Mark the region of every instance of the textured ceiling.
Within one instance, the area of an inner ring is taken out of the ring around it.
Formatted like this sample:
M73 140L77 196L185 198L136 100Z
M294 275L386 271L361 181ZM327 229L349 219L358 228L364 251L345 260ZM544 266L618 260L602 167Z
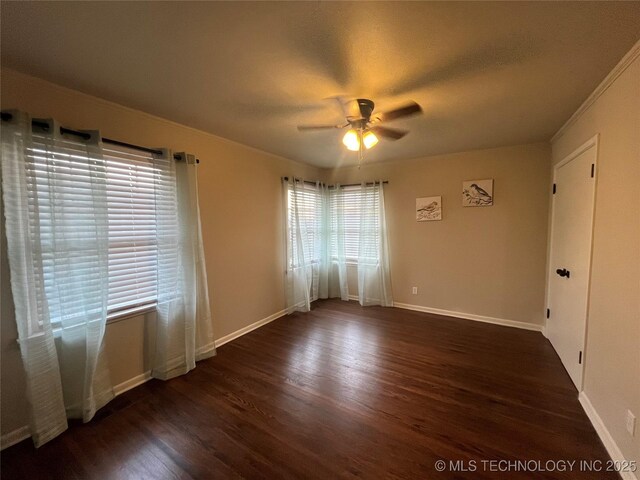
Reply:
M341 123L339 105L324 98L340 94L374 99L378 110L392 108L413 99L423 106L425 115L394 122L388 126L410 129L411 133L397 142L384 141L366 154L369 162L548 140L640 37L640 2L503 2L366 3L302 2L220 3L155 2L2 2L2 65L289 158L327 168L355 162L355 154L343 149L340 130L298 133L297 123Z

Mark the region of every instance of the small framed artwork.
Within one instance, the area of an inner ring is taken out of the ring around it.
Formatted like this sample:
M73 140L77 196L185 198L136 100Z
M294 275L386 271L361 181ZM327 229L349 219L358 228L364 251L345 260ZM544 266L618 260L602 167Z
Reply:
M433 196L429 197L416 198L416 220L419 222L441 220L442 218L442 205L441 196Z
M463 207L468 207L489 206L493 205L493 179L487 179L483 180L477 180L465 181L463 182L462 203Z

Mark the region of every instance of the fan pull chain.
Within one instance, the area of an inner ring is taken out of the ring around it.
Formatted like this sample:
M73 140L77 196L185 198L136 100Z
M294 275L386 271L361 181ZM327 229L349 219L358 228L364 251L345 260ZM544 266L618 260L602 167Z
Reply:
M361 126L359 133L360 139L359 143L358 164L358 169L360 170L363 159L364 154L363 147L363 129Z

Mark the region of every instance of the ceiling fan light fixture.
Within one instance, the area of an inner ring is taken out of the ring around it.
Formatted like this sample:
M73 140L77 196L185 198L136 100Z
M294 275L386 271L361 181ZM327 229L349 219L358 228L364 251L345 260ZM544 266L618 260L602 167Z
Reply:
M380 138L394 141L402 138L409 132L378 125L391 121L416 114L422 113L422 108L415 102L410 102L401 107L389 111L374 113L375 104L372 100L360 98L346 102L340 97L332 97L340 102L345 119L344 123L338 124L298 125L298 131L321 130L350 127L344 135L342 141L346 148L350 151L358 152L359 163L363 161L364 151L372 148L378 144Z
M343 143L349 151L359 151L360 147L360 141L358 132L354 129L349 129L345 134L343 138Z
M366 149L369 149L376 145L379 141L376 135L371 131L368 131L364 133L363 138L363 142Z

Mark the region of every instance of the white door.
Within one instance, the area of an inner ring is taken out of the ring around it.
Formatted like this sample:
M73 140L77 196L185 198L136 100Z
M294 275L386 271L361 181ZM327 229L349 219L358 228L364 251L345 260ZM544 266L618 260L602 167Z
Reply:
M585 353L585 342L589 287L595 187L595 175L597 155L597 138L595 137L557 165L554 170L554 190L552 208L551 242L548 287L548 318L546 326L546 333L578 390L582 391L582 378Z

